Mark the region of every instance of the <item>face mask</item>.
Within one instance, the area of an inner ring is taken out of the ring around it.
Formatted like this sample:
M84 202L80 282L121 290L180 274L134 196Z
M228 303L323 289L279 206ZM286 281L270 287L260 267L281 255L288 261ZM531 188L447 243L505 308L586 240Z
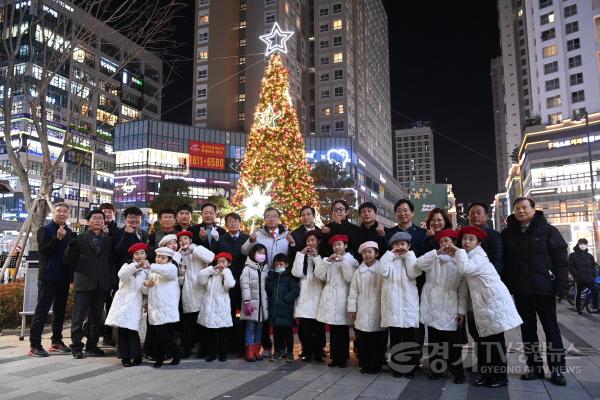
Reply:
M280 273L284 272L287 269L284 267L278 267L280 268L276 268L275 271L275 272Z
M255 254L255 258L256 262L261 263L263 263L266 259L266 255L262 254Z
M580 250L584 251L588 249L586 248L589 247L585 244L580 244L577 246L581 249Z

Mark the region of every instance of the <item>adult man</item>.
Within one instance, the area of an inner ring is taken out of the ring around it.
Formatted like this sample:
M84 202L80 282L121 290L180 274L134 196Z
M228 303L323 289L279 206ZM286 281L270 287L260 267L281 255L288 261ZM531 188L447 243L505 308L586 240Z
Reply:
M48 317L50 308L53 304L52 343L49 349L52 352L71 352L70 348L65 345L62 340L62 333L71 276L70 267L62 261L64 253L73 234L71 230L65 225L69 215L69 206L64 203L58 203L54 205L52 222L38 229L37 235L39 258L38 292L37 303L30 329L30 356L46 357L48 354L41 344L41 336Z
M72 344L71 349L74 358L79 359L83 358L83 348L82 339L84 335L83 323L87 315L89 328L87 334L86 355L95 356L101 356L105 354L98 346L99 335L102 324L102 309L108 293L114 285L114 253L111 238L103 233L104 221L104 214L99 210L92 210L88 215L89 229L84 233L71 240L64 257L65 262L73 266L74 274L74 300L71 333Z
M192 215L193 209L189 204L185 204L179 206L176 211L177 211L176 219L178 224L175 226L175 230L179 232L184 230L189 231L192 225Z
M373 241L378 244L380 257L384 254L387 249L387 243L385 231L385 227L376 221L377 208L372 202L364 202L358 208L361 224L357 233L357 244L359 245L368 241ZM359 263L362 262L362 255L357 254Z
M597 273L596 269L597 265L592 255L588 251L588 242L585 238L581 238L568 258L568 268L576 284L577 292L576 297L576 309L578 314L582 315L581 306L581 293L586 287L590 289L592 293L592 305L595 311L598 312L598 290L595 281Z
M103 203L98 207L104 215L105 219L105 225L103 229L104 234L112 237L118 228L118 226L115 220L116 212L114 205L110 203Z
M146 243L148 240L148 235L145 230L141 229L141 225L143 214L142 210L137 207L133 206L127 208L122 212L125 219L125 225L117 230L112 238L115 248L115 255L117 272L125 262L131 261L131 256L128 251L129 247L137 243Z
M216 205L207 202L202 204L201 211L202 223L201 223L190 228L190 230L193 234L193 243L201 245L214 252L213 247L216 243L221 235L227 233L223 228L216 225L215 221L217 213L217 209Z
M357 258L358 240L358 232L359 228L348 220L349 206L347 202L341 198L333 202L331 206L331 222L325 225L321 230L322 233L320 254L330 255L334 253L331 247L328 243L330 237L340 234L345 235L349 238L347 251Z
M164 208L159 211L158 215L159 217L160 229L156 230L148 236L149 251L152 255L158 245L165 235L170 234L175 234L176 230L175 228L176 220L176 211L171 208Z
M395 217L398 224L395 226L390 228L386 228L386 239L388 242L395 233L400 232L405 232L411 234L411 248L417 257L419 257L425 253L424 244L427 238L426 229L419 227L413 223L414 215L414 205L409 199L399 199L394 206Z
M565 367L565 354L556 314L555 293L560 292L562 296L568 287L567 260L567 245L557 229L548 223L542 211L536 211L534 202L531 198L519 197L513 203L513 213L507 219L507 227L501 233L504 246L504 267L502 273L503 281L514 296L516 307L523 321L521 328L522 338L529 371L520 378L524 380L532 380L544 377L543 366L537 333L536 313L543 327L546 339L547 364L551 371L551 383L558 385L566 385L566 380L562 373Z
M502 270L503 256L503 247L501 235L488 225L488 214L489 210L488 206L480 202L470 203L467 211L468 215L469 225L478 227L486 232L487 236L481 243L481 247L486 253L490 261L494 266L500 275Z
M321 229L315 225L314 221L315 219L315 209L308 205L304 205L300 210L300 216L301 224L298 228L294 229L291 233L293 240L290 244L288 258L291 264L293 263L295 258L296 253L299 249L303 249L305 247L304 238L304 234L309 231L315 230L321 233Z

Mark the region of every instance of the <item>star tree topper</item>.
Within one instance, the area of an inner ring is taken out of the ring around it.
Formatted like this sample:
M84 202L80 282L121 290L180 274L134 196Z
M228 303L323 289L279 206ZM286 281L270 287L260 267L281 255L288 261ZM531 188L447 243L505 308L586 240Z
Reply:
M249 196L244 199L242 203L245 208L244 219L249 220L255 217L262 218L264 211L271 201L273 199L268 194L272 185L271 181L267 186L262 193L260 187L256 186L251 189L244 182L243 185L249 194Z
M267 48L265 52L265 56L268 56L274 52L279 51L284 54L287 54L287 48L286 43L291 37L295 33L292 31L283 31L280 27L277 22L275 22L270 33L263 35L259 36L260 40L267 44Z
M269 104L265 111L261 112L256 112L256 117L258 121L258 125L257 126L259 129L268 126L275 128L277 119L281 116L281 112L275 113L273 107Z

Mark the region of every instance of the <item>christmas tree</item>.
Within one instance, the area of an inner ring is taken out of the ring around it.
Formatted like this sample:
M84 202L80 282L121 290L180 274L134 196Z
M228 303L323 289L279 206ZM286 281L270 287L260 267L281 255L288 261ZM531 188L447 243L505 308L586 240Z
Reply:
M289 94L288 70L284 67L280 54L276 53L271 56L262 81L260 95L248 141L247 150L241 165L239 185L232 199L233 206L240 206L245 198L249 197L256 188L262 191L268 188L272 201L270 205L282 211L284 223L293 226L299 222L299 209L304 205L316 205L317 197L310 174L310 166L306 159L304 141L300 133L298 118Z

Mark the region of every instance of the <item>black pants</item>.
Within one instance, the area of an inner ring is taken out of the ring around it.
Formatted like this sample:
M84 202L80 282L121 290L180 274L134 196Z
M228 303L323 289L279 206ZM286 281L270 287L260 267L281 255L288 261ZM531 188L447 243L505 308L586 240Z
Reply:
M427 326L430 347L429 356L429 361L430 371L436 373L443 373L449 369L455 377L464 377L464 371L462 361L462 342L458 339L459 335L459 331L443 331Z
M514 295L517 310L523 321L521 328L522 340L525 354L527 358L527 366L534 368L543 368L543 360L540 354L540 346L537 331L537 324L536 313L542 325L546 339L546 346L547 362L548 366L552 371L556 370L563 371L565 366L565 353L560 332L557 321L555 297L552 295Z
M282 327L274 326L274 334L275 352L279 352L285 354L293 353L293 348L294 344L293 333L292 327Z
M339 364L343 364L348 361L349 355L349 343L350 339L349 334L349 325L330 325L330 357L333 362Z
M188 352L193 348L194 342L198 339L200 334L199 331L200 331L199 326L197 322L199 312L195 312L193 313L184 313L181 315L182 335L182 346L184 351Z
M37 346L41 345L41 338L44 327L47 321L50 308L53 306L52 343L60 342L63 338L62 333L67 301L69 292L69 282L59 282L43 280L38 280L38 292L36 310L35 308L30 330L30 342L32 346Z
M479 337L476 343L477 349L477 354L479 369L483 377L489 380L496 380L498 381L507 379L507 362L506 347L504 333L500 333L484 337Z
M305 357L322 357L324 352L323 349L323 337L325 337L325 325L315 319L301 318L299 320L298 333L298 337L302 346L302 355Z
M389 327L390 351L390 364L398 366L398 372L407 373L413 371L419 361L421 354L420 347L416 340L416 328L411 328ZM398 344L399 346L395 348Z
M99 290L91 291L75 291L74 298L73 313L71 329L72 350L80 352L83 348L82 339L84 335L83 324L87 315L88 319L88 327L86 347L88 350L97 347L101 330L103 325L102 314L107 292Z
M261 344L261 345L263 349L271 351L272 347L273 347L273 343L270 337L270 329L271 325L268 321L264 321L262 325Z
M358 332L358 336L355 340L355 344L358 348L359 367L369 372L375 372L381 370L381 360L384 355L382 346L381 345L383 339L381 338L385 336L385 331L368 332L360 331L355 328L355 331Z
M128 362L132 360L141 360L141 346L139 334L138 332L124 328L118 327L118 346L120 354L122 360Z
M112 339L112 336L113 330L112 326L104 325L103 324L102 331L103 340ZM110 310L112 304L113 296L110 292L108 292L106 297L104 311L105 309L105 315L107 316Z
M178 348L173 337L172 331L167 323L163 325L153 325L152 327L154 335L155 347L153 353L154 360L157 362L163 362L166 356L173 355L173 358L178 358Z
M207 348L208 350L207 355L210 357L226 357L227 351L227 332L228 328L205 328L206 336L208 344Z
M576 292L576 308L577 312L581 312L581 306L582 304L580 300L582 291L587 287L591 290L592 294L592 306L597 309L598 307L598 290L597 286L595 282L577 282L576 287L577 291Z
M474 315L472 311L468 311L466 317L466 322L468 325L468 331L476 345L477 347L479 342L480 336L479 336L475 322ZM479 364L479 360L476 365L474 362L472 365L472 372L475 373L478 371Z

